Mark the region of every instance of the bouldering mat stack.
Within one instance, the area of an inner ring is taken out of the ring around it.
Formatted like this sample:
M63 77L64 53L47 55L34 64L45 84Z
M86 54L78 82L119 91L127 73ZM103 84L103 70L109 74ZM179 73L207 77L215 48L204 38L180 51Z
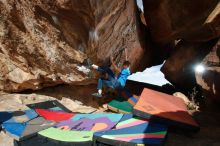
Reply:
M70 143L76 145L85 145L87 146L92 145L93 137L93 133L98 131L109 130L113 128L121 119L123 115L121 114L77 114L72 118L68 120L64 121L63 121L55 125L55 126L39 132L39 135L50 140L60 143L64 142L65 143Z
M76 114L72 113L69 113L61 111L48 110L44 109L36 109L36 111L39 115L45 119L50 121L59 122L67 120L71 118Z
M137 103L138 99L138 97L137 96L133 96L128 90L126 90L122 92L122 96L120 97L118 97L110 102L109 102L107 106L108 108L109 109L115 112L117 112L125 114L131 113L132 110L134 105Z
M12 117L2 123L2 127L6 133L7 133L12 136L15 140L20 141L28 138L36 134L40 131L49 127L53 126L54 123L46 120L44 118L40 117L38 117L38 114L33 110L27 110L23 111L17 111L9 113L8 117Z
M103 131L99 132L95 132L93 137L94 139L94 144L95 146L104 145L115 145L126 146L147 145L163 145L167 132L167 126L162 125L153 123L148 121L149 120L144 120L137 117L134 117L130 114L126 115L124 115L120 122L117 124L115 129L111 130Z
M152 121L156 121L170 126L174 126L186 129L195 131L199 130L199 126L198 125L192 117L192 116L188 114L186 105L182 99L163 93L145 88L142 93L139 100L135 106L134 105L133 114L135 115L144 118L149 119Z
M2 129L2 123L8 120L12 117L12 113L8 112L0 112L0 132Z
M28 104L27 106L32 109L47 109L57 111L72 112L56 100L50 100L52 101L41 102L32 104Z
M39 115L33 110L26 110L24 111L12 111L4 112L0 112L0 117L1 121L3 124L10 123L16 123L14 122L21 123L26 122L37 117Z
M35 111L31 110L28 110L24 111L14 111L0 112L0 128L3 128L1 127L3 123L19 122L24 122L29 121L29 120L34 118L37 117L37 113Z
M10 112L0 112L0 125L4 122L10 119L12 119L10 118L14 115Z

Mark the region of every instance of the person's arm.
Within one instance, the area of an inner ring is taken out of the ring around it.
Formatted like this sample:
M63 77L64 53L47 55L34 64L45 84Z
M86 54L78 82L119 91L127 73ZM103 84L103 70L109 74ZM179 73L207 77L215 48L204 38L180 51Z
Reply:
M113 57L111 57L111 62L114 69L117 74L121 72L120 68L118 68L113 59Z

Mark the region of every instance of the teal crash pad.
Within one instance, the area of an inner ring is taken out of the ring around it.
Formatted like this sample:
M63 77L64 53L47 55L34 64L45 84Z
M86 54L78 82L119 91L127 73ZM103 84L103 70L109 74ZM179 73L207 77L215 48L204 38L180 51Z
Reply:
M126 101L122 98L119 97L115 99L108 103L108 109L109 109L115 112L124 113L124 114L131 113L132 109L133 109L133 105L132 105L127 101Z

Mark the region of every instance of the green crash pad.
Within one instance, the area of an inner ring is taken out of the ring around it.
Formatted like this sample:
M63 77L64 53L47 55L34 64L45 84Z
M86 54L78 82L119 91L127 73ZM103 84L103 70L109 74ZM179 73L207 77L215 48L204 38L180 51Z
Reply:
M90 131L72 131L62 130L57 128L51 127L51 128L44 130L38 133L42 136L43 136L47 137L49 134L51 139L65 142L83 142L92 141L93 135L94 132ZM86 137L84 136L87 135Z
M84 145L88 146L92 144L93 134L95 132L109 130L113 128L121 119L123 115L124 114L108 114L102 113L104 114L77 114L70 119L68 120L57 123L54 127L41 131L38 133L39 135L57 142L65 143L66 142L74 144L80 145Z
M122 98L117 98L113 100L109 103L108 104L108 109L109 109L116 112L127 114L127 113L131 113L131 112L133 108L133 106L127 101L126 101Z

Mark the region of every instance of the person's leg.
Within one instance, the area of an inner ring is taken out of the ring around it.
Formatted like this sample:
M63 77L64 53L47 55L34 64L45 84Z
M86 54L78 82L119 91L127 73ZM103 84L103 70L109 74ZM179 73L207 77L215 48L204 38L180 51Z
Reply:
M103 85L103 86L107 87L114 88L114 84L112 80L102 80L103 82L102 81Z
M98 79L98 83L97 88L99 93L101 89L102 91L103 87L103 86L108 87L114 88L114 84L112 80L105 80L101 78Z
M98 80L98 86L97 84L98 93L94 93L94 95L100 97L102 96L102 92L103 86L105 86L109 87L114 88L115 78L115 76L112 70L109 68L105 66L100 66L92 65L95 70L96 68L98 72L99 70L99 72L107 74L107 78L105 75L104 79L100 78Z
M123 89L123 87L122 87L120 82L116 79L115 81L114 88L117 89Z
M98 81L97 90L98 88L98 93L101 94L102 94L103 83L103 79L99 78Z
M105 66L99 66L97 70L100 72L105 73L106 73L110 76L108 77L114 78L115 76L115 75L111 69L109 67Z
M108 80L105 80L101 78L99 78L98 81L97 90L98 88L98 93L94 93L93 95L98 97L102 97L102 92L103 86L114 88L112 87L114 86L112 81Z
M102 89L103 87L103 79L99 78L98 80L98 84L97 89Z

